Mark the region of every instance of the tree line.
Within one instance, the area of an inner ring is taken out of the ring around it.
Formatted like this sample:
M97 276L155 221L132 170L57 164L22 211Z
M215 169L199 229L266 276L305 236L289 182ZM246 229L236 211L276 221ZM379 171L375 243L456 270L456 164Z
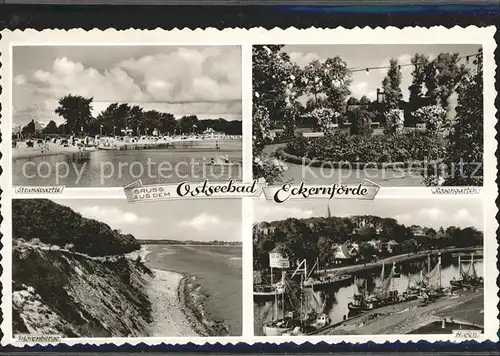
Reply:
M123 234L118 230L113 229L108 225L93 219L85 218L80 214L67 207L46 199L13 199L12 204L12 221L13 231L12 235L14 240L22 239L26 241L39 241L46 244L55 245L93 256L115 255L132 252L140 248L139 242L130 234Z
M394 219L369 216L334 217L318 217L303 219L289 218L285 220L255 224L253 228L253 246L254 262L258 267L265 268L269 266L268 253L276 247L278 247L289 256L292 262L305 259L312 263L318 258L322 267L327 267L334 257L333 245L349 242L359 244L358 251L362 258L369 261L374 254L383 257L389 254L383 244L392 240L399 244L399 253L409 253L436 248L477 246L483 244L483 233L473 227L462 228L451 226L446 228L440 227L437 231L431 228L424 228L424 235L415 235L413 231L416 226L407 226L400 224ZM367 242L372 240L379 241L381 247L380 251Z
M71 134L108 135L124 135L126 129L134 136L153 135L153 130L158 130L158 133L172 135L176 134L185 135L203 132L207 129L212 129L217 132L221 132L230 135L242 135L242 129L241 120L228 121L223 118L213 119L200 119L195 115L186 115L177 120L173 114L160 112L155 110L144 110L141 106L122 103L113 103L95 117L92 114L92 106L93 98L87 98L82 96L69 94L59 99L55 113L64 119L64 123L58 125L52 120L39 132L34 119L20 130L24 136L32 136L36 134Z

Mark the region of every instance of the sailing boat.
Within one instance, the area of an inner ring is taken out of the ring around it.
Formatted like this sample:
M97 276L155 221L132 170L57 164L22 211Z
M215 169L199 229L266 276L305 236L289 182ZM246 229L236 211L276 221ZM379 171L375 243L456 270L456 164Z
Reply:
M277 319L277 307L274 320L263 325L263 331L266 336L280 336L285 334L290 335L304 335L325 326L329 325L331 321L329 317L326 314L322 313L318 315L316 312L311 313L307 313L305 305L307 305L303 285L304 279L307 275L307 263L304 259L298 266L290 278L292 279L297 273L301 273L300 292L300 305L298 310L292 310L285 314L285 310L284 295L282 298L282 313L281 318ZM287 288L290 298L294 299L291 288ZM296 298L292 301L296 302Z
M282 280L276 283L273 283L273 271L271 268L271 283L269 284L264 283L261 272L254 272L254 286L253 290L254 298L266 299L270 299L276 295L284 295L286 287L284 280L284 274L282 274Z
M470 263L467 271L463 271L461 259L460 255L458 256L459 274L461 278L457 280L456 279L450 280L450 285L454 288L470 288L479 287L483 285L483 278L478 276L475 268L474 259L474 255L472 252Z
M396 273L396 265L394 262L390 274L386 279L385 274L385 263L383 263L380 278L381 282L374 295L366 295L366 288L364 294L353 294L354 301L349 303L348 304L349 311L352 313L367 311L397 303L401 301L398 297L398 292L394 288L394 277Z
M316 261L308 275L305 279L303 285L306 288L311 288L315 291L327 288L334 285L349 281L353 276L346 274L328 274L325 276L320 276L319 259L317 257ZM311 277L315 271L315 278Z
M353 302L348 303L349 314L353 316L368 309L368 306L366 302L367 290L367 279L365 279L364 288L363 288L361 283L355 278L354 282L355 292L353 296Z
M441 267L442 263L441 262L441 254L438 258L438 262L432 270L425 275L425 288L422 292L420 296L425 301L431 301L437 299L443 295L442 281ZM430 256L429 258L429 269L430 267Z

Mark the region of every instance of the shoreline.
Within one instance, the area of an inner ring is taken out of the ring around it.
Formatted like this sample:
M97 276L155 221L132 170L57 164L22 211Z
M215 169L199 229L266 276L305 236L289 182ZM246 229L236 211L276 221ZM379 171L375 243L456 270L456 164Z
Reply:
M42 157L46 157L60 155L68 155L81 153L85 153L97 151L97 149L91 147L87 147L83 149L79 149L79 148L75 146L65 147L58 145L53 145L58 148L51 147L51 149L42 151L40 148L12 148L12 159L13 161L21 159L28 159Z
M154 142L121 143L113 149L109 149L106 151L118 151L155 150L161 150L181 152L199 152L210 151L237 152L241 151L241 143L238 148L229 143L237 142L242 142L241 140L233 139L220 139L220 149L211 146L211 140L201 140L191 141L181 140ZM65 147L59 144L47 143L48 149L42 150L40 146L31 147L21 146L12 149L12 160L25 159L30 159L40 157L45 157L57 155L69 155L77 153L83 153L99 151L98 147L90 147L80 148L76 146ZM23 142L19 142L20 146Z
M148 327L149 335L155 337L188 336L203 336L196 332L196 328L186 316L184 312L182 301L179 297L180 286L184 277L183 275L174 272L156 269L151 269L154 274L149 284L147 292L151 304L152 314L152 321Z
M374 269L380 267L385 263L393 263L391 262L399 263L409 261L426 257L428 254L432 256L442 254L450 254L459 252L478 251L483 251L485 247L466 247L462 248L458 248L446 249L427 251L422 251L412 254L401 254L393 256L388 257L377 261L364 264L359 264L335 268L328 268L321 271L324 273L335 273L344 274L356 272L365 270Z
M130 257L134 259L139 258L150 270L154 272L154 276L150 282L148 295L152 306L152 321L150 325L151 336L228 336L230 335L228 328L223 320L213 320L205 309L204 302L207 297L201 290L202 286L196 282L196 277L172 271L152 268L148 266L148 258L151 252L146 246L142 245L140 249L134 254L130 254ZM165 334L166 329L173 334Z

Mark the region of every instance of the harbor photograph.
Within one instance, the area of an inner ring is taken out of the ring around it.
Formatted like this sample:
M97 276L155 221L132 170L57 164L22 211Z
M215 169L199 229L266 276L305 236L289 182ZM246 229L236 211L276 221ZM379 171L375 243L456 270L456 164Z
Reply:
M233 336L242 335L242 285L241 200L181 201L156 202L149 204L130 204L123 200L111 199L52 200L44 199L14 199L12 205L12 334L34 336L59 335L64 338L107 337L170 337Z
M113 45L101 46L13 46L12 93L12 180L14 186L120 187L139 179L145 184L176 183L186 181L242 179L242 62L240 46L135 46Z
M336 45L253 45L252 79L253 83L253 177L271 184L290 183L329 184L333 181L344 184L358 183L366 178L383 187L452 186L483 186L483 54L481 45L473 44L344 44Z
M397 334L451 334L458 330L484 332L484 313L483 216L481 199L455 198L451 199L390 199L370 201L349 200L326 202L318 201L291 201L278 206L265 200L255 201L253 234L254 334L262 336L356 335Z

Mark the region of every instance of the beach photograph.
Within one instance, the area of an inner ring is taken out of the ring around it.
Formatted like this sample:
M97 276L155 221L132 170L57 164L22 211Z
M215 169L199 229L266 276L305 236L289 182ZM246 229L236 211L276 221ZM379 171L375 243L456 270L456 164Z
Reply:
M484 333L484 245L482 200L474 198L455 198L451 199L390 199L371 201L350 200L334 201L329 203L318 201L292 201L278 206L263 199L255 202L253 231L254 307L254 334L262 336L356 335L452 334L458 330Z
M240 46L143 46L105 45L107 46L13 46L12 101L12 180L14 186L121 187L139 179L145 184L175 183L191 181L242 179L242 62Z
M334 182L346 184L357 184L366 178L383 187L483 186L483 95L483 59L482 46L477 44L419 44L305 45L255 45L252 50L253 112L253 177L271 184L290 183L330 184Z
M56 335L67 338L96 337L184 337L207 336L242 336L242 289L241 200L180 200L147 204L130 204L120 199L84 199L80 200L14 199L12 205L12 332L14 337L21 335L39 336Z

